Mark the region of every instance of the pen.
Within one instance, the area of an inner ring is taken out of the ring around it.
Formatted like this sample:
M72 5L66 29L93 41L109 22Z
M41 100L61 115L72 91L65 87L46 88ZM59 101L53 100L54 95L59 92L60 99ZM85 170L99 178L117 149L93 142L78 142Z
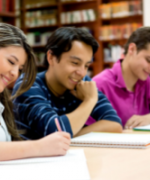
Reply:
M55 123L58 130L58 131L62 131L61 128L61 127L57 118L55 118Z

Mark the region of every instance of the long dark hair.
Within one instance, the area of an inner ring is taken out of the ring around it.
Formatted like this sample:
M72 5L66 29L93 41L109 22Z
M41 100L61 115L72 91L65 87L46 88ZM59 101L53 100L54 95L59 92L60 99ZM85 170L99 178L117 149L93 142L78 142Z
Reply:
M5 108L3 114L4 120L8 129L9 132L12 137L13 141L15 138L15 140L20 139L19 133L18 133L15 122L14 121L14 117L12 111L12 104L11 99L15 98L20 95L26 91L31 87L34 82L36 75L36 60L33 52L32 49L27 42L26 37L22 30L21 30L18 28L8 24L4 23L0 23L0 48L4 48L10 46L16 46L24 48L25 51L27 55L27 61L26 61L24 69L23 68L24 77L23 81L20 87L14 96L10 99L10 95L7 89L6 89L1 93L0 94L0 100L2 104L3 104Z

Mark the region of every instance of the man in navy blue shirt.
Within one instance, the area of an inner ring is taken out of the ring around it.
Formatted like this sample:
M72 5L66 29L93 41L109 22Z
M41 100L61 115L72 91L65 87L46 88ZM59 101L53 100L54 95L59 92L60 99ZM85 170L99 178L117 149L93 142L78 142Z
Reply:
M62 130L70 133L72 137L75 136L84 134L92 131L111 132L121 132L122 130L121 121L105 95L98 91L95 82L93 81L86 75L88 68L92 62L92 57L98 48L98 44L91 34L81 28L67 27L63 27L56 30L50 37L47 43L46 48L45 62L47 63L48 69L47 71L37 74L36 80L31 88L26 92L14 100L14 111L17 123L20 127L27 130L25 136L26 138L37 139L57 131L57 128L55 124L55 118L58 118ZM89 126L84 126L89 116L92 116L96 121L95 123ZM16 83L13 92L14 94L18 89L22 80L22 75Z

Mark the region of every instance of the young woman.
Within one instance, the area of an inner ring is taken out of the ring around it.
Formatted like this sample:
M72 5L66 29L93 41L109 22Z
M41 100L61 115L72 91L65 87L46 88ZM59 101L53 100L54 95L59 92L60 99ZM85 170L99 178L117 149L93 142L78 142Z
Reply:
M118 60L111 69L104 70L104 71L93 78L97 85L98 89L104 93L107 97L122 120L123 128L132 128L138 126L142 126L150 124L150 76L149 78L150 72L150 27L143 27L138 29L134 32L132 34L128 40L125 46L125 55L124 59ZM87 123L91 125L92 121L90 118Z
M19 29L11 25L3 23L0 23L0 160L8 160L22 158L30 157L45 156L64 155L69 148L70 140L70 134L63 132L57 132L50 135L39 140L29 141L31 140L25 141L16 141L21 139L15 125L10 97L6 88L10 84L16 80L20 73L20 72L24 72L24 79L20 87L16 93L13 98L18 96L28 90L34 82L36 74L35 58L31 48L26 41L26 38L23 32Z

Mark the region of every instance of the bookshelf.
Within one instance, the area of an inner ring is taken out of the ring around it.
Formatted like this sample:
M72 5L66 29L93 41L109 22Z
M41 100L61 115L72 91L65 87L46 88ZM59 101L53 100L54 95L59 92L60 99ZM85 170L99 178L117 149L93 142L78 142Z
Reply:
M95 38L96 38L98 42L99 36L99 23L98 12L99 0L76 1L69 1L53 0L49 1L43 0L42 2L49 2L45 4L37 0L17 0L18 5L16 5L16 11L20 11L20 23L20 28L26 33L30 40L33 39L32 33L37 33L41 34L41 37L45 32L45 36L40 39L46 39L47 37L46 33L51 32L60 27L65 26L87 27ZM36 12L38 15L39 11L44 12L52 10L55 14L55 17L51 17L56 19L51 21L53 22L51 23L46 22L45 24L39 21L39 23L32 25L32 20L31 16ZM96 54L95 54L93 63L90 67L90 71L92 71L92 76L96 74L101 71L102 71L102 65L99 56L100 52L100 48ZM37 54L38 59L42 59L44 56L44 46L45 46L46 42L43 40L41 41L45 43L35 43L29 42L33 48L35 53ZM84 11L84 17L87 10L90 13L95 15L93 18L89 19L85 19L82 21L80 21L76 11ZM72 22L67 21L65 23L62 15L66 16L65 12L66 13L69 14L69 13L74 16ZM39 71L44 69L43 63L42 60L37 65ZM31 4L33 5L26 5L31 3L31 1L36 3ZM27 21L28 16L29 18L29 24ZM34 38L37 40L39 37Z
M3 22L8 23L14 25L15 25L15 19L16 17L14 7L14 0L1 0L0 3L0 22Z
M115 61L119 59L116 55L117 59L113 54L117 52L120 52L120 57L122 53L123 55L123 48L127 40L131 33L143 24L142 5L143 1L141 0L136 1L132 0L102 0L100 6L99 5L100 11L101 18L100 16L100 18L101 30L104 26L104 31L107 32L115 33L115 31L120 33L121 32L121 28L123 29L122 32L126 33L126 34L116 38L111 35L110 34L108 39L108 33L104 34L105 38L100 38L99 40L101 44L101 47L103 50L102 54L100 54L100 58L103 62L103 69L112 67ZM127 10L121 14L120 11L117 15L118 8L117 10L117 4L120 5L119 9L123 11ZM106 5L105 9L106 15L103 11L103 9L101 9L104 4L104 6ZM115 47L120 47L120 50L119 50L115 52L114 48ZM108 58L108 54L111 54L112 56L111 58ZM113 16L113 14L116 10L116 15ZM125 2L129 4L122 4L120 3L125 3ZM120 29L116 30L118 26ZM114 8L114 10L111 9ZM109 30L106 29L109 28ZM123 7L120 6L122 5ZM100 34L102 33L101 31ZM108 51L109 48L109 53Z
M135 0L82 0L78 1L72 0L67 1L63 0L50 0L52 1L46 0L16 0L17 4L15 10L20 12L20 28L28 35L30 40L34 39L33 38L32 34L35 33L35 38L37 42L33 44L33 42L29 42L33 48L35 53L37 54L38 59L42 59L44 55L44 45L46 44L46 40L49 35L48 32L51 32L60 27L64 26L87 27L92 34L99 43L100 46L94 57L94 61L90 67L90 73L92 72L91 76L95 75L102 71L105 68L113 66L113 62L109 60L107 63L105 56L104 49L108 49L108 47L117 45L122 46L125 44L127 38L122 37L118 39L100 39L101 33L101 29L105 26L117 26L116 27L126 24L134 24L132 23L143 24L143 18L142 14L133 14L129 16L125 15L121 17L108 17L104 18L102 17L100 8L103 4L118 3L126 1L127 2L131 2ZM77 11L83 13L84 17L81 22L76 12ZM43 70L44 68L42 60L37 64L39 70ZM90 18L85 18L85 14L88 12L90 14ZM46 14L49 10L49 14L42 18L42 14ZM39 43L38 41L41 37L43 43ZM69 14L71 18L72 16L72 21L68 20ZM36 13L37 17L33 18ZM45 20L50 18L50 21Z

